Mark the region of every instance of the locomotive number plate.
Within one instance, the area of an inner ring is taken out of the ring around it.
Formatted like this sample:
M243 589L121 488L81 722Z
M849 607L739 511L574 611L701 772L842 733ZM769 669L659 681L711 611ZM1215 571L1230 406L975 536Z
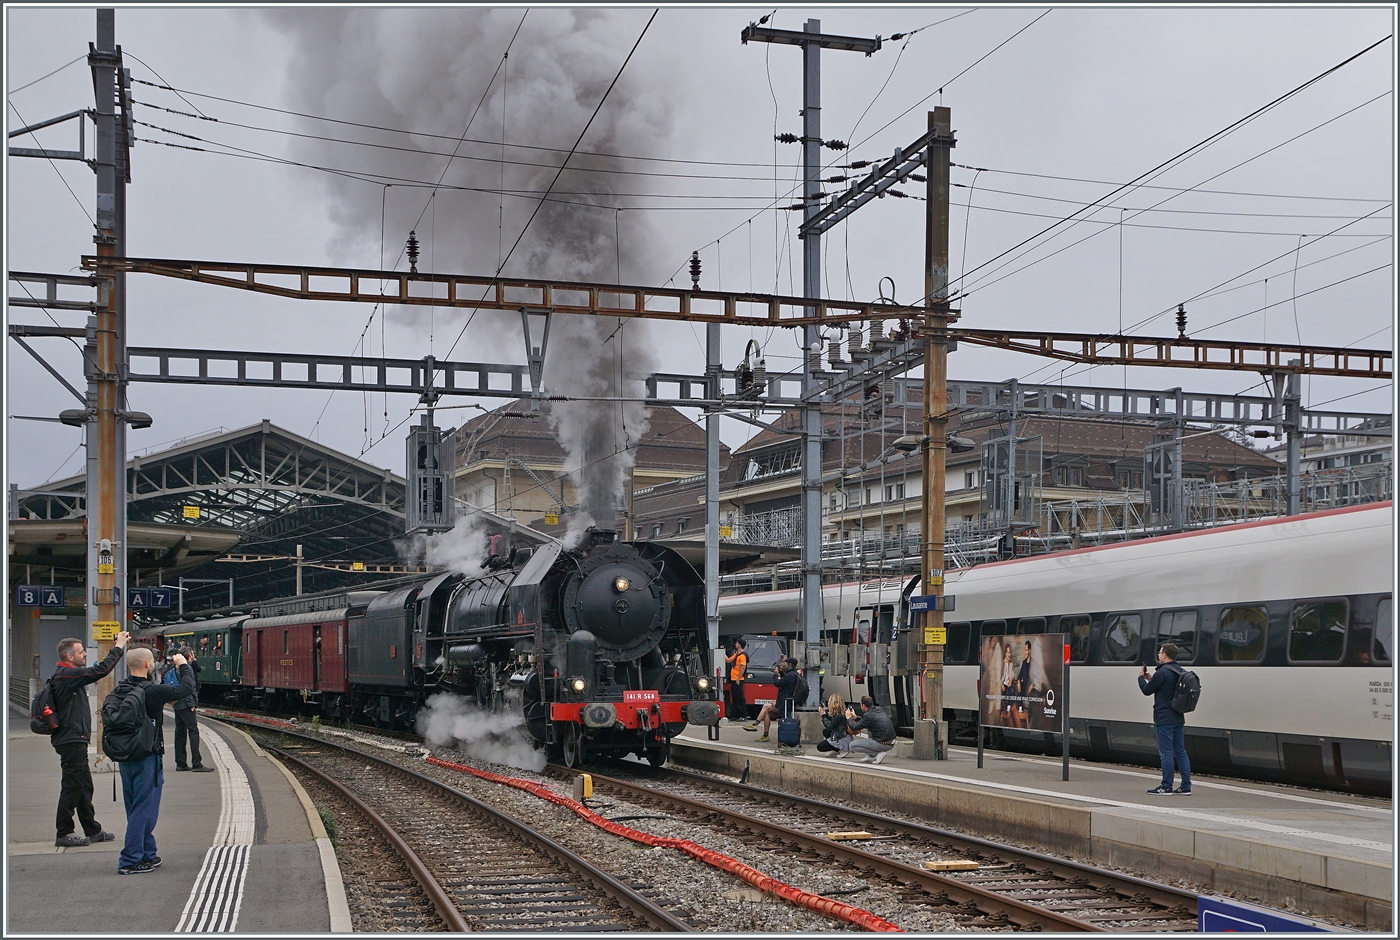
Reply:
M654 703L659 701L659 693L655 690L624 690L623 699L624 703Z

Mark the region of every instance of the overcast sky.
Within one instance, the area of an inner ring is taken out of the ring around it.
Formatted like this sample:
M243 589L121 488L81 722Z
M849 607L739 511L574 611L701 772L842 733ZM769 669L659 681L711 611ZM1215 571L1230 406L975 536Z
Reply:
M490 275L506 257L505 273L665 285L700 248L706 287L801 293L801 250L789 206L801 153L772 136L801 130L800 49L739 42L740 30L770 9L661 9L554 189L556 198L519 234L648 20L652 9L160 9L117 9L116 34L134 78L182 88L184 95L136 83L137 137L205 151L141 142L134 148L128 224L130 256L401 268L404 238L415 227L427 270ZM1127 9L1003 7L781 8L770 25L791 29L816 16L827 33L867 36L912 32L873 54L823 52L823 135L855 146L823 154L833 164L882 158L921 135L933 104L951 107L955 132L951 272L964 289L963 326L1172 335L1175 304L1188 300L1189 332L1217 338L1392 348L1394 312L1395 43L1384 43L1141 187L1125 191L1056 238L986 265L1001 253L1393 33L1393 9ZM364 305L296 302L135 275L129 278L129 344L522 362L521 339L509 317L483 315L466 328L464 311L372 311ZM134 453L211 429L244 427L263 418L400 473L410 397L133 384L129 400L156 423L128 436ZM9 269L69 273L93 250L94 174L79 163L12 158L6 162L6 262ZM84 55L95 34L94 10L5 8L8 129L93 105ZM870 203L826 238L823 294L873 300L882 277L894 279L898 301L915 302L922 287L924 202L891 198ZM7 476L25 488L80 471L80 430L9 418ZM1078 367L964 346L949 363L952 379L1124 384L1123 369ZM681 324L629 325L622 354L630 371L703 372L702 328ZM76 402L11 340L6 343L6 415L53 415ZM1304 383L1307 404L1389 413L1393 390L1383 382L1315 378ZM1130 386L1258 393L1259 375L1134 368ZM725 366L732 366L751 338L763 343L770 371L797 367L791 333L727 329ZM606 356L584 335L556 345L545 372L561 381L572 362ZM67 342L36 341L76 386L82 384L80 356ZM72 124L39 135L48 147L72 147ZM50 322L40 310L14 308L12 322ZM735 446L752 432L735 422L724 435ZM446 412L448 426L479 412Z

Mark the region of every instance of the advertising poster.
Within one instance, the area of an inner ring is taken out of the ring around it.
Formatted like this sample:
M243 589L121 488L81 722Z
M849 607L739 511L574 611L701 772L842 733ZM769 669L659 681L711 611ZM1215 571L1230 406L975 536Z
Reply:
M981 722L983 726L1053 732L1061 731L1063 688L1063 634L1042 634L1038 635L982 637L980 651L980 702Z

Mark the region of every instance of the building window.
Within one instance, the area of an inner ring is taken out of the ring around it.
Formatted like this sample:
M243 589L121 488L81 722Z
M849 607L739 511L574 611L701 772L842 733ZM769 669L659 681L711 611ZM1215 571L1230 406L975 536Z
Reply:
M829 497L829 507L832 512L837 511L838 507L838 494L833 492Z
M973 488L975 484L975 471L969 470L964 472L964 488L969 489Z
M689 522L689 517L678 519L676 526L676 534L678 535L684 532Z
M659 538L662 533L662 524L657 523L652 525L652 538Z
M866 487L864 493L864 500L865 504L870 504L874 502L873 497L873 487Z
M885 487L884 496L885 502L903 499L905 486L903 482L894 484L887 484Z

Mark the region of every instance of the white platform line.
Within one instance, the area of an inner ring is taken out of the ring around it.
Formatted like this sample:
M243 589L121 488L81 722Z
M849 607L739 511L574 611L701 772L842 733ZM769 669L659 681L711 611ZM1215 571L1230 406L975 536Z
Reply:
M213 843L206 855L175 932L230 932L235 931L244 890L250 850L255 830L256 812L251 790L243 769L224 740L216 733L207 733L201 738L221 779L221 812Z

